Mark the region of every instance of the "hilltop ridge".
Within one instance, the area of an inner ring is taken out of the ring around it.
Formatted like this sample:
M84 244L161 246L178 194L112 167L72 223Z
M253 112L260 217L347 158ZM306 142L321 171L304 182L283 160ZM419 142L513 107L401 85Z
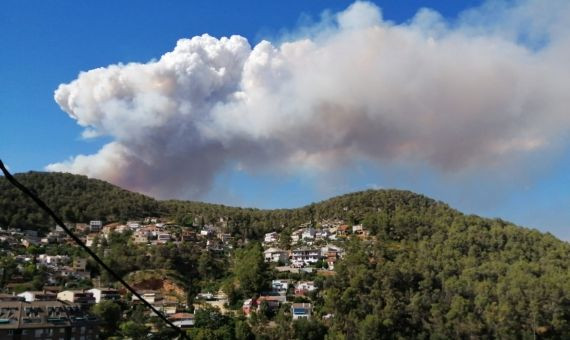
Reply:
M312 203L299 208L285 209L263 209L243 207L235 207L218 204L179 200L160 200L124 189L104 181L67 173L37 172L28 172L13 175L22 183L33 190L66 221L77 222L99 219L105 222L124 221L149 216L165 215L180 219L189 214L202 216L207 220L221 216L240 218L247 214L253 222L260 219L277 222L286 218L290 223L305 222L309 219L346 217L356 219L375 209L393 210L398 205L425 208L432 205L448 206L443 203L413 192L393 189L371 190L350 193L327 199L317 203ZM53 226L51 219L2 177L0 177L0 225L9 225L17 227Z

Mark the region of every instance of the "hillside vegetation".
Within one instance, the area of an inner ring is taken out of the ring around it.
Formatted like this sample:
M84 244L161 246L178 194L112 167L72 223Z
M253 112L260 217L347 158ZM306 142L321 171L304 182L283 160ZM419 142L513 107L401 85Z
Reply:
M84 176L60 173L29 172L15 175L16 179L32 190L66 221L73 222L84 222L101 219L107 221L123 220L136 217L147 216L155 216L160 214L160 204L156 200L140 194L130 192L100 180L90 179ZM35 226L54 226L53 221L34 204L32 200L24 196L3 177L0 177L0 226L26 227Z
M104 182L66 174L18 174L18 179L33 189L68 220L77 222L100 218L109 221L155 215L168 216L183 226L225 220L225 230L238 239L260 240L264 232L276 230L285 236L302 223L317 224L326 219L339 218L348 223L363 223L372 236L364 240L353 238L346 241L347 254L335 267L336 276L317 279L321 293L314 299L316 313L310 324L305 325L314 335L304 334L301 338L322 338L325 332L330 339L416 338L421 339L476 338L531 338L535 334L545 338L566 338L570 332L570 245L549 234L519 227L504 221L463 214L438 201L408 191L388 190L372 190L345 195L297 209L269 210L247 209L193 202L159 201L123 190ZM228 272L227 257L211 259L191 245L171 245L158 247L152 252L139 252L137 247L124 247L125 241L109 239L110 250L105 258L123 275L136 270L159 269L175 271L193 288L196 282L217 282L223 279L232 287L233 275L239 280L238 266ZM34 206L1 180L0 185L0 223L11 225L53 225ZM299 331L277 317L277 328L258 326L259 338L286 339ZM253 245L247 250L236 250L237 263L244 263L247 269L261 259L261 248ZM232 292L236 296L249 297L248 292L241 287L242 295Z

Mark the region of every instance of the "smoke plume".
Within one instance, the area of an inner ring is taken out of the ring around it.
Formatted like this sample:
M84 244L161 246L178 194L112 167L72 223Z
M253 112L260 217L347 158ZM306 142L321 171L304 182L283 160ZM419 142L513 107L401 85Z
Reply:
M83 137L109 136L114 140L93 155L79 155L63 162L47 165L48 170L78 173L107 180L127 188L163 197L198 197L208 192L216 175L229 167L238 167L246 171L300 171L333 172L347 164L362 161L384 164L396 162L415 162L444 173L496 166L505 167L512 162L560 147L570 130L570 67L570 29L566 22L570 15L570 2L553 0L547 2L531 1L511 3L494 1L465 12L455 21L447 21L434 11L422 9L408 23L396 24L383 20L380 8L366 2L356 2L344 11L325 19L305 36L278 43L263 41L253 47L241 36L215 38L206 34L179 41L173 50L150 62L112 65L80 73L76 80L59 86L54 95L58 105L84 128Z

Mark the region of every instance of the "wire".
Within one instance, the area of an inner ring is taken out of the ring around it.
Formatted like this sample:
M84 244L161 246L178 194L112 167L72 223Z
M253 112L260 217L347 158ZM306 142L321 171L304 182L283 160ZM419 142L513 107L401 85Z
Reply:
M147 301L133 288L108 266L88 247L74 234L67 227L59 217L34 193L15 179L6 168L1 159L0 162L0 167L5 177L9 182L23 193L32 199L38 206L49 214L59 227L60 227L82 248L102 267L108 272L128 290L141 301L169 326L177 330L184 339L189 339L188 335L181 329L175 325L169 320L159 311Z

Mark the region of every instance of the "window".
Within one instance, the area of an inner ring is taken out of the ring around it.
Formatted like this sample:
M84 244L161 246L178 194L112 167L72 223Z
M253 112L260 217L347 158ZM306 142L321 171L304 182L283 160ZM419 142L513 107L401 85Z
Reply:
M43 331L43 329L36 329L35 332L35 337L38 338L42 337Z

